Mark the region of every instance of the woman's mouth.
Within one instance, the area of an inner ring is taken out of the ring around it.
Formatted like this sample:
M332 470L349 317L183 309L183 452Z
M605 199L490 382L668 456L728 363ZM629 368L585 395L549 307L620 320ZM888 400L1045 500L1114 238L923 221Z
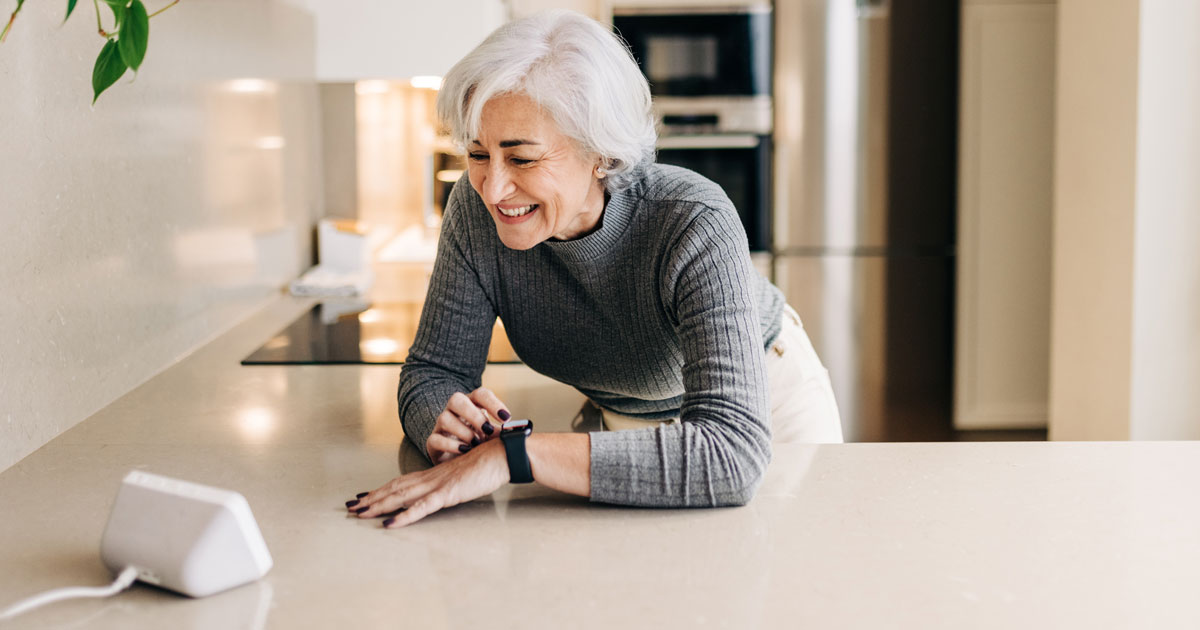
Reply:
M517 217L522 215L526 215L535 208L538 208L538 204L530 204L528 205L517 206L517 208L501 208L497 204L496 209L500 211L500 214L511 217Z
M499 214L500 219L506 223L514 221L519 221L528 216L541 207L539 204L530 204L528 205L511 205L509 206L497 205L496 209Z

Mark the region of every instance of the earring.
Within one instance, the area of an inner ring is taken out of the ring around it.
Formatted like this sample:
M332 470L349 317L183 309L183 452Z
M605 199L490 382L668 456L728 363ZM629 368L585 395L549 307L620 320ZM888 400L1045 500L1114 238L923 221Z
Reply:
M606 172L600 166L596 166L594 170L594 174L597 179L602 179L606 176Z

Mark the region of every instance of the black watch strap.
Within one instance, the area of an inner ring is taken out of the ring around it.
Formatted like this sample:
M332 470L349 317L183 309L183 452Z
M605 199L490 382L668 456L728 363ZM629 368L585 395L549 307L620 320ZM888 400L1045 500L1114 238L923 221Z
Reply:
M532 423L528 420L511 420L502 424L501 437L505 447L511 483L530 483L534 481L526 446L526 437L532 433Z

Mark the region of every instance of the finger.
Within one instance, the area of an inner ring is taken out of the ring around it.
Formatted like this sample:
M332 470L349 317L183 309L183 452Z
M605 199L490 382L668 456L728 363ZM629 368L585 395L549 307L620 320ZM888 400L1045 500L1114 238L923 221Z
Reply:
M461 447L466 446L457 438L438 432L431 434L427 441L427 449L429 453L431 461L436 462L444 461L443 457L448 455L451 458L461 455L464 451Z
M469 397L475 405L487 411L492 417L497 418L502 422L510 419L511 415L506 406L495 393L489 389L481 387L472 392ZM485 440L488 437L494 437L499 433L494 430L499 427L492 427L490 422L486 422L480 427L485 436ZM494 429L491 431L487 430L490 428Z
M461 420L469 425L474 436L483 439L484 435L481 427L487 419L483 410L478 407L467 395L460 392L454 394L447 403L446 410L451 412L458 416Z
M468 396L460 392L453 395L447 403L445 411L454 414L471 432L473 437L482 438L484 434L481 429L482 424L487 420L485 412L474 404Z
M443 508L444 504L440 493L436 492L425 496L415 502L406 510L383 521L383 528L393 529L406 526L416 522L429 515Z
M397 477L377 489L364 493L360 493L355 500L347 501L346 505L348 512L361 515L370 509L371 506L386 496L394 491L403 477Z
M463 422L455 413L449 410L445 410L438 417L435 426L435 430L440 431L448 435L455 437L463 443L469 444L476 436L474 430Z
M369 509L358 515L361 518L372 518L405 508L430 492L433 485L431 481L423 479L419 474L413 474L411 480L403 480L407 482L392 493L380 498L380 500L371 505Z

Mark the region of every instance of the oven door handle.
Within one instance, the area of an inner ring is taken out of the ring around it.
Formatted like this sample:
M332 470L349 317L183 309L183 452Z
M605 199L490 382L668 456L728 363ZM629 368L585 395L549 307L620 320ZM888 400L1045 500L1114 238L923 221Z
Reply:
M743 149L756 148L763 142L759 136L751 134L708 134L704 135L684 135L660 137L657 143L657 149Z

